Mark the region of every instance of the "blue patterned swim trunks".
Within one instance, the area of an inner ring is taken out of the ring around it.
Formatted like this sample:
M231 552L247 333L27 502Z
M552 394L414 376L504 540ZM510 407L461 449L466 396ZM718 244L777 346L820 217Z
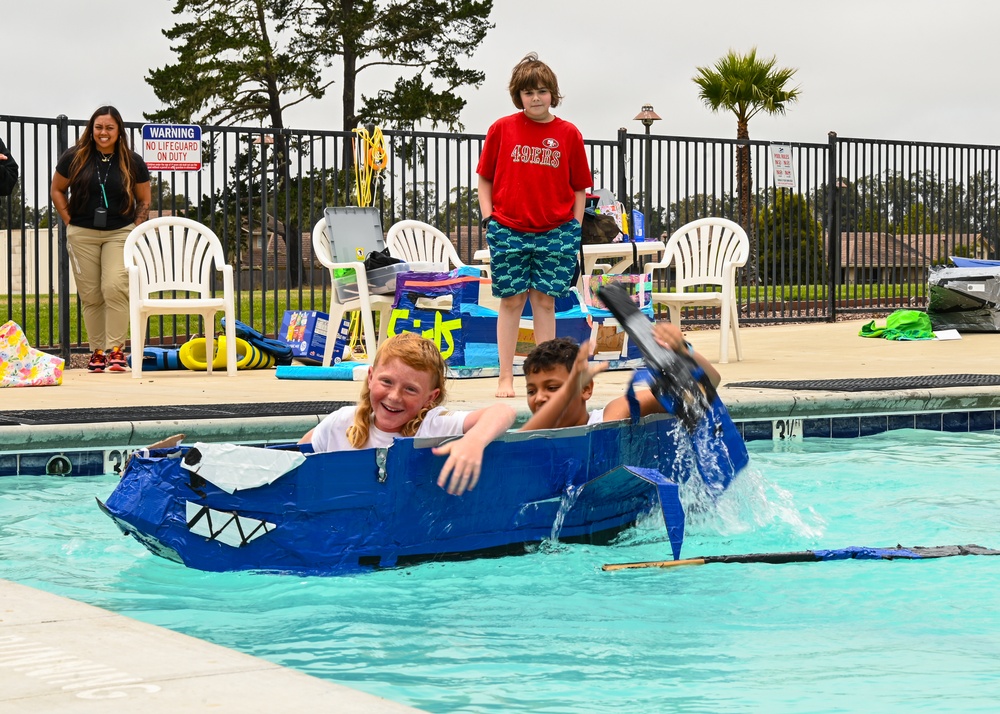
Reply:
M487 230L487 241L490 251L493 296L500 298L510 297L525 292L530 288L554 297L563 297L569 293L577 267L581 235L581 226L574 218L566 223L543 233L525 233L506 227L493 220L489 222Z

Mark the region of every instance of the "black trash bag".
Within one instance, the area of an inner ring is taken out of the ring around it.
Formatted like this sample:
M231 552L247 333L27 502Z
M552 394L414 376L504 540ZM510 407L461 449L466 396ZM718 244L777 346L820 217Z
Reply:
M363 263L367 271L371 271L377 269L400 263L401 260L390 255L387 247L381 251L373 251L368 254Z

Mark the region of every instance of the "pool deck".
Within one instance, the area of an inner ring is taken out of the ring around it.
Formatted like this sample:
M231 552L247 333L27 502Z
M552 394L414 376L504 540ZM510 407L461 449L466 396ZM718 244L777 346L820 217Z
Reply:
M805 380L999 373L1000 335L988 333L964 334L960 340L904 342L859 338L860 321L741 328L744 360L737 362L731 346L729 364L718 365L723 378L719 394L736 420L988 408L1000 407L1000 387L919 389L891 392L801 391L731 387L734 382ZM358 397L361 382L277 379L273 370L246 371L229 378L224 372L209 374L185 371L147 372L138 380L127 374L92 374L80 369L66 371L61 388L5 389L0 395L0 413L11 411L171 405L197 405L353 401ZM251 440L265 430L273 440L293 440L317 423L323 412L302 416L243 418L235 430L232 420L156 420L95 424L27 424L0 427L0 452L41 449L53 443L70 443L98 447L142 446L182 431L190 440L211 440L215 431L229 434L227 440ZM449 404L457 409L475 409L494 402L495 378L449 380ZM615 371L598 376L591 406L600 406L622 394L631 372ZM686 331L689 341L714 363L719 356L719 332L715 330ZM524 419L528 413L523 397L523 381L515 380L519 397L510 401Z
M249 656L67 599L0 579L0 710L35 712L171 712L180 710L245 711L288 710L386 713L418 710L290 670ZM731 387L735 382L867 378L999 373L1000 334L966 334L954 341L897 342L857 337L862 321L742 328L743 361L719 365L723 378L720 394L735 419L777 419L826 415L1000 409L1000 387L959 387L882 392L835 392ZM244 371L233 377L186 372L149 372L140 380L125 374L90 374L82 370L68 370L60 387L0 391L0 412L183 404L198 405L356 400L359 382L278 380L272 371ZM0 451L40 449L58 439L98 446L143 445L177 432L208 439L214 431L232 431L232 422L156 420L118 424L0 426ZM451 380L448 403L459 409L474 409L494 402L495 378ZM250 419L258 433L264 427L276 439L292 439L317 423L320 415ZM629 372L612 372L599 376L591 406L600 406L622 393ZM719 331L693 331L685 336L713 362L719 355ZM522 381L514 380L519 396L510 402L525 416Z

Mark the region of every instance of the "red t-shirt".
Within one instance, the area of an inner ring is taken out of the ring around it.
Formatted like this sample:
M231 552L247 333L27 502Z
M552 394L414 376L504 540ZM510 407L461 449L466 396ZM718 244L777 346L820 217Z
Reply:
M489 129L476 172L485 179L492 182L493 218L503 225L526 233L540 233L562 225L573 218L575 192L587 189L593 184L582 136L574 125L557 117L550 122L540 123L527 118L521 111L497 120Z

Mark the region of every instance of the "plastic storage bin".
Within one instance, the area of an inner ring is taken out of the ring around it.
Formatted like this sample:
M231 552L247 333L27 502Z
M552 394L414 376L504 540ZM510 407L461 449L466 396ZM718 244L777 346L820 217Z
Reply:
M410 270L409 264L403 262L367 271L369 293L374 294L391 294L395 292L396 284L396 278L398 274ZM334 288L340 301L350 300L358 297L357 274L352 270L349 274L334 278Z

